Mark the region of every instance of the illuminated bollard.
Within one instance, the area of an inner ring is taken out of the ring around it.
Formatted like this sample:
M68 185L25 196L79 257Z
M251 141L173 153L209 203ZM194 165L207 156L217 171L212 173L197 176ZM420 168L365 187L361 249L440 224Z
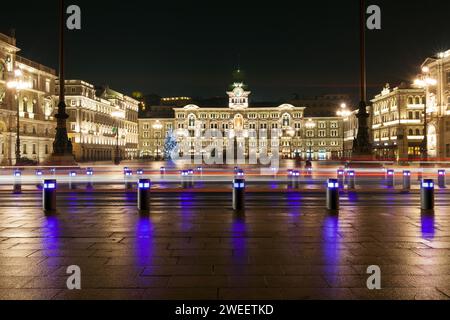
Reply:
M133 188L132 180L133 174L134 173L130 170L127 170L125 173L125 189L128 190L132 190Z
M194 182L195 178L195 174L193 169L189 169L188 171L188 175L189 179L188 178L189 187L192 188L193 188L195 184Z
M287 171L287 185L289 189L292 188L293 188L293 169L292 171L291 169Z
M424 210L433 210L435 205L435 197L434 184L434 180L428 179L426 179L422 181L421 186L421 209Z
M161 167L160 170L160 174L163 178L165 176L166 172L166 168L165 167Z
M356 175L355 171L351 170L352 171L348 171L348 189L352 190L356 189Z
M77 176L77 173L75 171L71 171L69 174L69 189L73 190L76 189L77 186L76 185L75 180Z
M403 174L403 190L407 191L411 190L411 172L409 171L404 171Z
M338 184L339 182L339 188L344 188L345 180L345 171L343 169L339 169L337 172Z
M240 179L244 178L245 174L245 173L242 169L238 169L236 173L236 178L239 178L237 179L242 178Z
M197 173L201 176L203 176L203 171L204 171L202 167L197 167Z
M50 169L50 171L51 175L55 176L56 174L56 170L57 169L54 168Z
M45 180L44 183L42 201L43 199L43 210L46 212L55 212L57 208L56 199L57 180Z
M340 206L340 202L339 187L340 187L339 182L337 179L330 179L328 180L327 189L327 209L330 210L334 211L339 210Z
M87 178L88 176L88 181L87 188L89 189L93 189L94 187L93 178L94 174L94 170L91 168L87 168L86 172Z
M292 176L292 188L297 189L299 189L300 185L300 171L293 171Z
M446 188L446 171L444 170L439 170L438 173L438 184L439 188L444 189Z
M43 174L42 170L36 170L35 173L37 178L40 179L42 178ZM36 186L38 190L42 190L43 186L42 183L38 182Z
M245 179L235 179L233 182L233 210L237 212L241 212L245 210Z
M395 185L395 179L394 181L395 175L395 171L393 170L387 170L386 177L386 184L388 188L393 188Z
M276 179L278 175L278 168L272 167L271 170L273 178Z
M136 172L136 174L140 177L142 177L144 174L144 170L142 169L138 169Z
M147 212L147 214L150 210L150 199L151 181L148 179L141 179L139 180L138 189L138 209L142 212Z
M16 194L21 194L22 192L22 174L20 170L15 170L14 173L14 180L13 193Z
M189 187L189 172L187 170L183 170L182 172L181 170L181 180L182 188L184 189L188 189Z

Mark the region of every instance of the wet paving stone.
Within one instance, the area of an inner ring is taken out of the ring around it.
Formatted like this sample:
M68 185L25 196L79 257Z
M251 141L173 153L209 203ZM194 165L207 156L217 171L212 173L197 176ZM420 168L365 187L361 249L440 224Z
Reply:
M338 216L329 215L319 204L324 200L318 196L313 207L280 201L276 207L262 200L248 207L245 215L237 216L230 210L228 202L218 199L215 206L203 206L201 201L183 208L181 199L161 199L148 217L141 217L133 206L104 201L89 209L79 206L61 208L57 215L46 217L38 207L16 208L0 207L0 299L40 300L45 299L173 299L177 300L208 299L244 299L248 300L277 299L297 300L304 299L450 299L450 216L445 207L438 207L434 216L422 216L418 207L390 206L388 201L365 199L369 205L344 207ZM82 272L82 291L67 290L67 268L74 265L79 266ZM382 290L367 290L368 266L377 265L381 270ZM165 209L167 203L174 204Z

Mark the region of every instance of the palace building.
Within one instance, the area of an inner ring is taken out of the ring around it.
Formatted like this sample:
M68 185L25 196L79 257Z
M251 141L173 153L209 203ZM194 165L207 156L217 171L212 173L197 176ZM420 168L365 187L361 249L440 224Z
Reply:
M343 153L343 119L339 117L304 118L306 106L296 106L289 104L285 104L278 106L252 106L250 99L251 93L244 82L235 82L227 92L229 102L227 107L202 107L192 104L182 107L167 109L163 112L161 107L149 107L148 112L144 112L139 120L139 157L144 158L160 158L164 152L164 140L171 131L175 135L179 145L189 146L185 149L193 156L202 153L208 155L208 147L212 145L222 146L224 155L230 143L234 143L244 150L248 158L250 150L256 150L257 154L263 149L270 151L273 146L279 149L279 154L284 158L298 158L318 160L325 160L338 158ZM278 133L276 137L271 136L275 129Z
M69 118L67 122L69 138L72 142L76 160L80 162L89 161L110 161L115 157L116 145L118 144L121 158L131 160L136 158L138 153L138 128L137 121L140 102L132 98L106 87L95 87L91 84L80 80L65 80L65 87L67 111ZM59 89L59 84L57 80L56 93Z
M437 158L441 159L450 158L450 50L440 53L435 57L429 58L422 64L424 76L434 80L431 84L425 86L426 91L427 127L427 132L428 156L431 158Z
M392 89L387 85L372 101L371 114L373 147L376 158L382 160L394 160L401 161L416 160L421 158L422 154L421 146L424 139L424 123L425 95L424 89L402 83L400 86Z
M54 94L54 88L56 76L55 70L17 55L20 49L16 47L16 40L14 36L7 36L0 33L0 165L15 165L16 159L17 122L19 122L20 152L21 158L37 163L45 162L52 153L56 126L53 116L56 105Z

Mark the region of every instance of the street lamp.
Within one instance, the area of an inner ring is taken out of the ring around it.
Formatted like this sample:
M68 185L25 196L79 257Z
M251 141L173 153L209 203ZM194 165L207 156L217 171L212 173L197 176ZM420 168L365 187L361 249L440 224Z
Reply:
M422 74L414 82L415 85L421 88L425 89L427 95L429 87L436 86L437 84L437 80L430 77L429 74L430 71L428 67L422 67ZM427 99L426 97L424 104L424 137L421 148L423 162L428 160L428 130Z
M160 132L158 132L157 137L157 147L156 154L157 152L155 159L158 160L159 158L160 149L159 151L160 136ZM153 129L156 131L161 131L163 127L163 125L158 121L153 125Z
M32 87L32 83L24 80L23 71L17 68L14 72L14 76L13 80L9 81L7 84L7 88L15 90L17 97L17 117L16 122L17 120L16 127L17 125L16 132L16 165L20 165L21 161L21 154L20 147L21 147L20 138L20 93L22 90L31 89Z
M312 130L316 128L316 123L311 119L309 119L305 125L305 126L308 130ZM312 161L312 135L308 138L310 138L309 153L309 161Z
M337 111L337 116L343 118L342 133L342 159L346 158L345 157L345 127L344 123L348 121L348 119L351 115L351 111L349 110L348 109L346 104L344 103L342 103L340 108L341 109Z
M115 127L116 135L116 150L114 160L114 164L116 165L120 165L121 161L120 151L119 146L119 130L120 120L125 118L125 113L118 108L117 107L116 111L112 112L111 116L116 120L116 129Z

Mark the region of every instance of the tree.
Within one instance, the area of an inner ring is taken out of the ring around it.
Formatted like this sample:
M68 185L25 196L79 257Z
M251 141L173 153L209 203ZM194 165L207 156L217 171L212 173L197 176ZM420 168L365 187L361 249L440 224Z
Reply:
M177 146L177 140L175 135L172 130L170 131L169 131L164 143L164 156L166 160L172 160L173 156L173 152L176 150Z

